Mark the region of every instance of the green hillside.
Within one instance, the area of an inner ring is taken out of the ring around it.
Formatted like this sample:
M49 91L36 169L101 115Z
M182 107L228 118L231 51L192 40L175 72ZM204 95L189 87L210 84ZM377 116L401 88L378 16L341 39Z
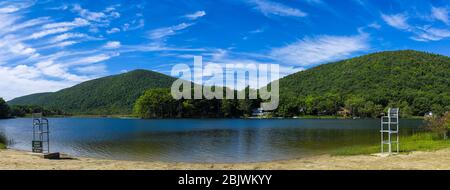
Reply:
M386 106L399 106L406 115L422 115L430 111L440 113L450 109L450 58L445 56L409 50L404 51L380 52L333 63L321 65L308 70L296 73L280 79L280 88L281 104L277 113L283 116L288 116L305 114L310 115L322 114L327 115L335 115L344 108L353 115L364 116L374 116L380 113Z
M436 114L441 114L450 109L450 58L445 56L415 51L407 50L376 53L328 64L324 64L280 79L280 105L274 113L275 116L290 117L304 115L338 115L372 117L376 117L388 107L400 107L403 116L421 116L430 111ZM74 114L131 114L133 106L137 100L146 90L164 88L168 89L171 85L175 78L151 71L137 70L127 73L93 80L53 93L43 93L20 97L7 103L11 105L37 105ZM194 117L201 116L222 117L226 116L233 117L244 114L249 115L258 105L251 101L206 100L196 101L186 101L174 103L175 108L169 113L157 117ZM169 105L157 100L158 107L169 108Z
M49 108L59 109L70 113L79 114L131 114L133 105L138 97L142 95L144 91L153 88L169 88L176 79L172 77L159 73L145 70L136 70L127 73L101 78L85 82L69 88L53 93L43 93L30 95L14 99L7 103L11 105L37 105Z

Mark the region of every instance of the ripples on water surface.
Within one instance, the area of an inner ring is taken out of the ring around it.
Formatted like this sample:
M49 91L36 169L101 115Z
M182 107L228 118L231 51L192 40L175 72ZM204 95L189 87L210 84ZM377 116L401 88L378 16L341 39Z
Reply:
M252 120L236 119L208 120L182 119L172 120L146 120L102 118L50 118L51 136L51 150L78 156L82 156L115 159L158 161L196 162L249 162L296 158L327 152L335 148L355 144L359 145L379 143L379 119L350 120L330 119L292 119ZM21 118L17 119L0 120L0 132L4 133L11 142L10 148L25 150L31 150L32 122L30 118ZM410 135L422 124L422 120L401 120L401 135Z

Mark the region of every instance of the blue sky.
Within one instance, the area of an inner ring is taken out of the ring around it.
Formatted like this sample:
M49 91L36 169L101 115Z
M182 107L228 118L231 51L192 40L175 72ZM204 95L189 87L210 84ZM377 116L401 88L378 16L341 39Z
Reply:
M411 49L432 52L450 56L450 3L446 0L286 0L175 0L121 1L117 0L93 1L81 0L73 1L43 0L41 1L0 1L0 96L8 100L20 96L39 92L56 91L98 77L130 71L136 69L147 69L169 74L173 65L180 63L193 64L193 56L203 56L203 61L222 64L233 63L280 63L282 76L329 62L374 52L388 50Z

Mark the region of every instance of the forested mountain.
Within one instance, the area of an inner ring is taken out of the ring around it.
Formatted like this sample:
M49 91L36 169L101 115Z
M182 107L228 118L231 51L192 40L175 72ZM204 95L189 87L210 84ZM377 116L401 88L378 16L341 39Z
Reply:
M280 106L272 115L286 117L306 115L335 115L373 117L379 116L387 107L400 107L402 116L421 115L431 111L437 114L450 110L450 58L445 56L409 50L401 51L381 52L332 63L322 65L287 76L279 80L280 84ZM258 107L260 100L245 101L239 100L188 100L174 101L170 100L170 87L175 78L151 71L137 70L127 73L93 80L53 93L43 93L21 97L8 102L11 105L36 105L73 114L131 114L136 101L135 112L140 117L235 117L245 115L251 115L251 110ZM147 89L146 95L142 96Z
M339 112L350 112L349 114L361 116L375 116L389 106L397 106L401 108L403 114L410 115L422 115L430 111L440 113L450 109L450 58L445 56L409 50L376 53L328 64L321 65L280 79L280 88L281 104L277 112L281 116L292 116L301 114L314 115L318 114L333 115Z
M169 88L176 79L172 77L156 72L144 70L136 70L127 73L101 78L85 82L69 88L53 93L43 93L30 95L14 99L7 103L11 105L36 105L48 108L59 109L74 114L131 114L134 102L147 90L154 88Z

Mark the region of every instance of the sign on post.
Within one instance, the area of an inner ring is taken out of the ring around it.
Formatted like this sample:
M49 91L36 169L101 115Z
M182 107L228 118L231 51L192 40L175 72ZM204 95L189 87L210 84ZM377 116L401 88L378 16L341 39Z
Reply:
M43 153L43 142L41 141L32 141L32 152L37 153Z

